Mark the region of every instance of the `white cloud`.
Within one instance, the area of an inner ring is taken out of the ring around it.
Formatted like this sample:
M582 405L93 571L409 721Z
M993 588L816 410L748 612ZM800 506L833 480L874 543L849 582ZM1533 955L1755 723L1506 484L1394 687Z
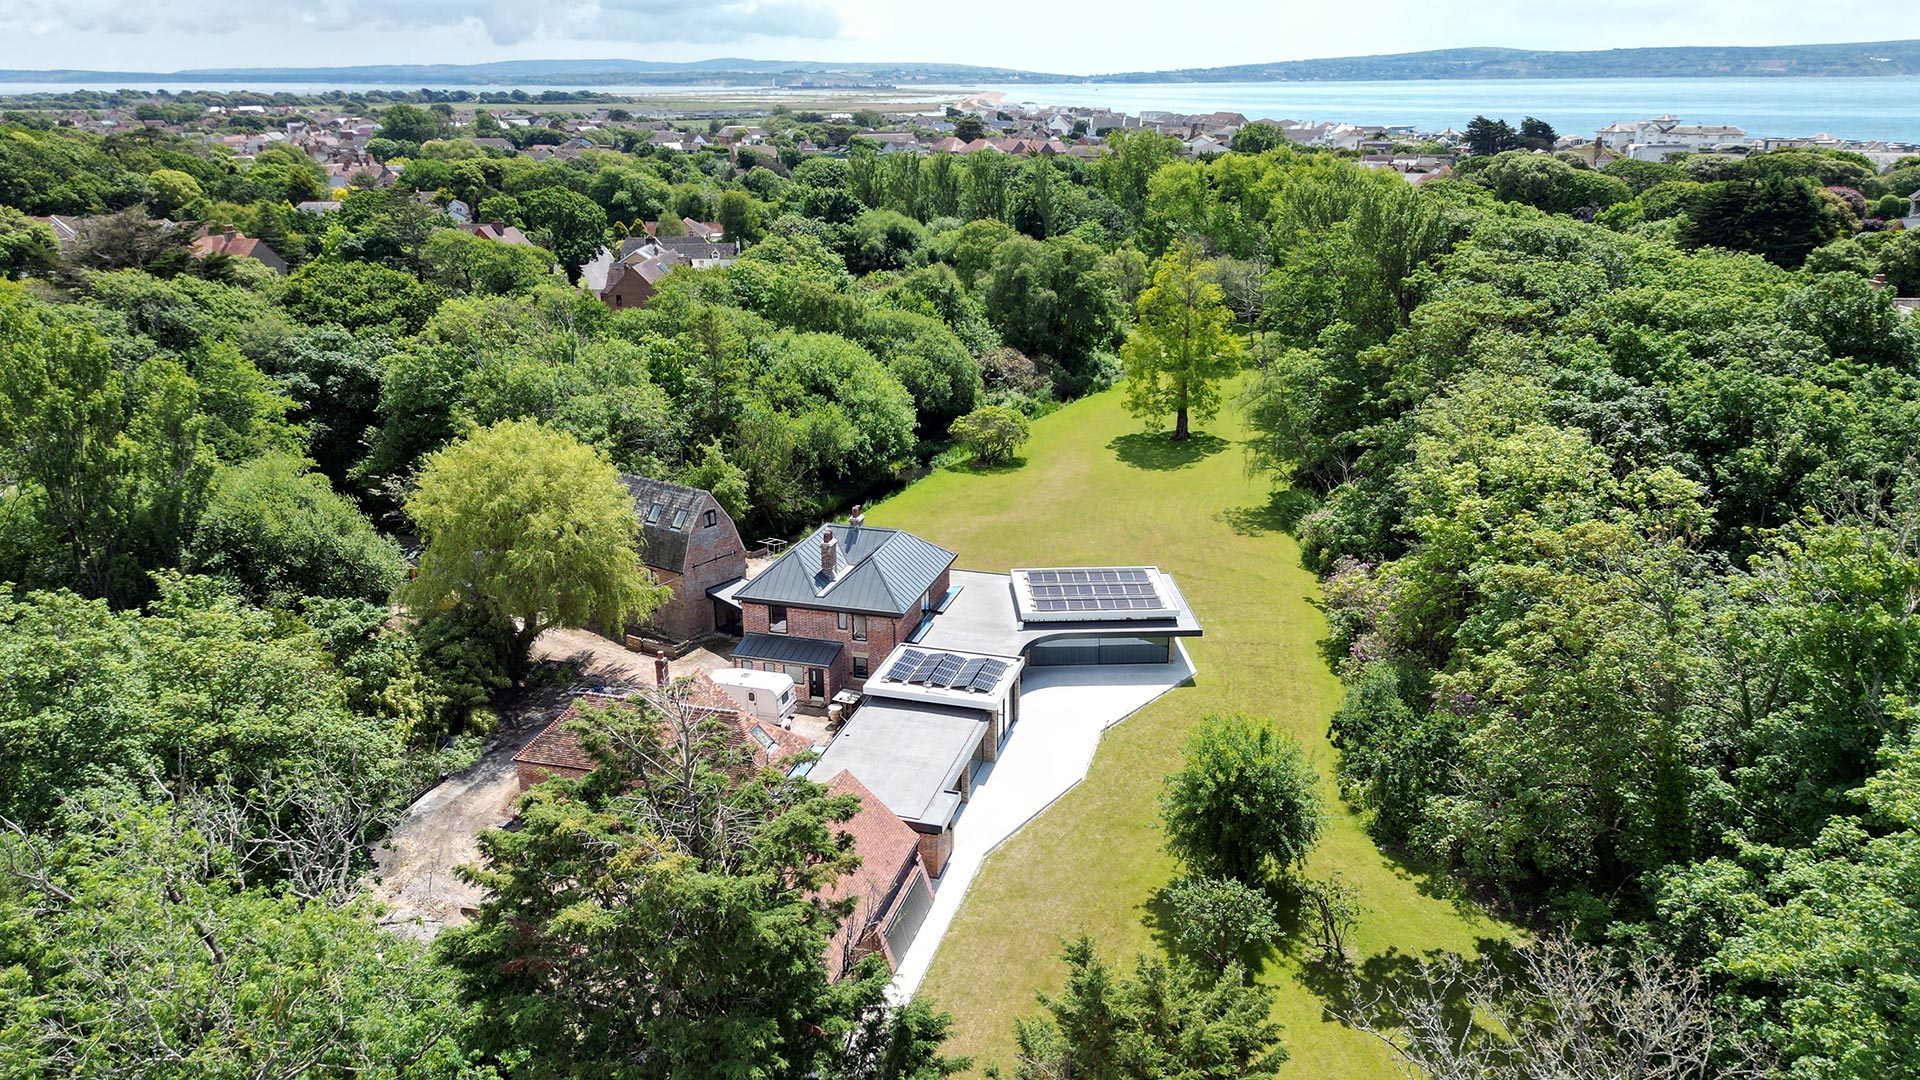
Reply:
M0 67L165 70L215 66L321 66L623 56L661 60L692 60L724 55L831 61L942 61L1086 74L1477 46L1573 50L1662 45L1760 45L1872 37L1879 6L1866 0L1594 0L1578 5L1530 0L1379 0L1363 13L1314 0L982 0L940 6L921 0L143 0L0 0Z
M749 37L827 39L837 35L842 23L836 7L822 0L480 0L206 0L130 4L114 0L8 0L0 5L0 35L61 36L189 34L222 34L272 28L290 42L319 33L474 30L493 43L506 46L545 41L664 42L706 44L740 41ZM421 56L422 62L460 62L460 56ZM6 62L25 64L26 57L13 57ZM335 57L328 63L351 63Z

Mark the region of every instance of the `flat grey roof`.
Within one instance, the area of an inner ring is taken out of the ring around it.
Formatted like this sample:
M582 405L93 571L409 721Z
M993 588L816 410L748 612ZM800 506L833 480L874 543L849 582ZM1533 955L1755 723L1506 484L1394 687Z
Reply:
M844 647L840 642L781 635L750 633L744 635L731 654L735 659L750 659L828 668Z
M823 784L842 771L852 773L904 822L939 829L949 825L960 804L956 788L989 727L989 713L980 710L885 700L869 700L856 710L808 773L809 778Z
M1155 637L1199 637L1203 630L1171 575L1161 577L1171 607L1176 611L1172 618L1054 622L1022 622L1017 613L1011 575L956 569L950 575L951 584L962 589L945 611L933 616L931 625L916 647L1021 655L1035 642L1046 639L1097 636Z

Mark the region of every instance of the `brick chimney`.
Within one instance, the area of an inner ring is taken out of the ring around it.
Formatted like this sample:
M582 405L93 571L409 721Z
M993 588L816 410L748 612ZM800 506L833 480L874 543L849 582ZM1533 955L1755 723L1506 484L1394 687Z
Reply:
M225 239L232 240L236 235L236 227L230 224L226 224L223 229L223 235Z
M829 579L835 576L837 569L837 543L831 526L825 526L822 531L820 542L820 574Z

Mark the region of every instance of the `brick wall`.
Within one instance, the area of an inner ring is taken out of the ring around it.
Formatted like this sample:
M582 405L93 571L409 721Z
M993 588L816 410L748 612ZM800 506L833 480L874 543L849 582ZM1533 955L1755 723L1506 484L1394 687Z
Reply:
M919 613L914 610L905 621L868 615L866 641L854 641L851 614L826 610L789 606L787 636L841 642L846 644L828 675L827 698L848 685L859 689L865 679L854 679L852 669L854 655L867 656L869 672L918 625ZM768 608L765 604L743 603L743 630L748 633L770 633ZM846 629L839 626L843 614L847 621Z
M930 877L936 878L942 873L953 851L953 833L951 829L944 829L937 833L916 832L918 849L922 863Z
M662 584L673 589L673 597L650 617L644 627L656 636L675 642L695 640L715 632L714 602L706 590L746 575L745 548L734 522L709 494L702 500L690 519L685 560L681 567L652 568ZM708 510L714 512L715 524L709 527L704 524Z
M622 268L619 272L619 277L600 293L599 297L606 306L615 310L643 307L655 292L654 286L645 280L636 268Z

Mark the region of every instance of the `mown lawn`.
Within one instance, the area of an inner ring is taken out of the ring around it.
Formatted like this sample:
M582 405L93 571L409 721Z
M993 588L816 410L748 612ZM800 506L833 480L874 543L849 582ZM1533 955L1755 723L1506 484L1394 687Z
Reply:
M1057 956L1062 938L1087 930L1116 959L1155 945L1151 896L1173 874L1156 829L1156 795L1193 724L1210 713L1233 710L1269 717L1301 741L1327 778L1333 820L1311 863L1312 874L1338 870L1359 890L1368 911L1350 941L1371 976L1403 973L1410 958L1436 950L1472 951L1478 939L1505 937L1506 927L1438 894L1433 883L1381 853L1339 801L1330 781L1335 752L1326 738L1340 687L1315 648L1325 632L1313 576L1301 567L1295 542L1277 526L1266 479L1247 475L1239 417L1223 414L1184 448L1143 432L1108 391L1037 421L1022 466L991 472L939 471L871 510L873 524L904 527L958 552L959 567L1001 571L1020 565L1154 564L1173 574L1204 625L1205 637L1188 643L1198 677L1106 733L1087 780L989 857L939 951L921 991L955 1015L954 1051L1010 1065L1013 1018L1035 1009L1034 991L1058 989L1065 971ZM1392 1074L1380 1045L1326 1018L1313 975L1285 953L1268 964L1259 978L1278 989L1276 1015L1286 1026L1290 1077L1360 1077Z

